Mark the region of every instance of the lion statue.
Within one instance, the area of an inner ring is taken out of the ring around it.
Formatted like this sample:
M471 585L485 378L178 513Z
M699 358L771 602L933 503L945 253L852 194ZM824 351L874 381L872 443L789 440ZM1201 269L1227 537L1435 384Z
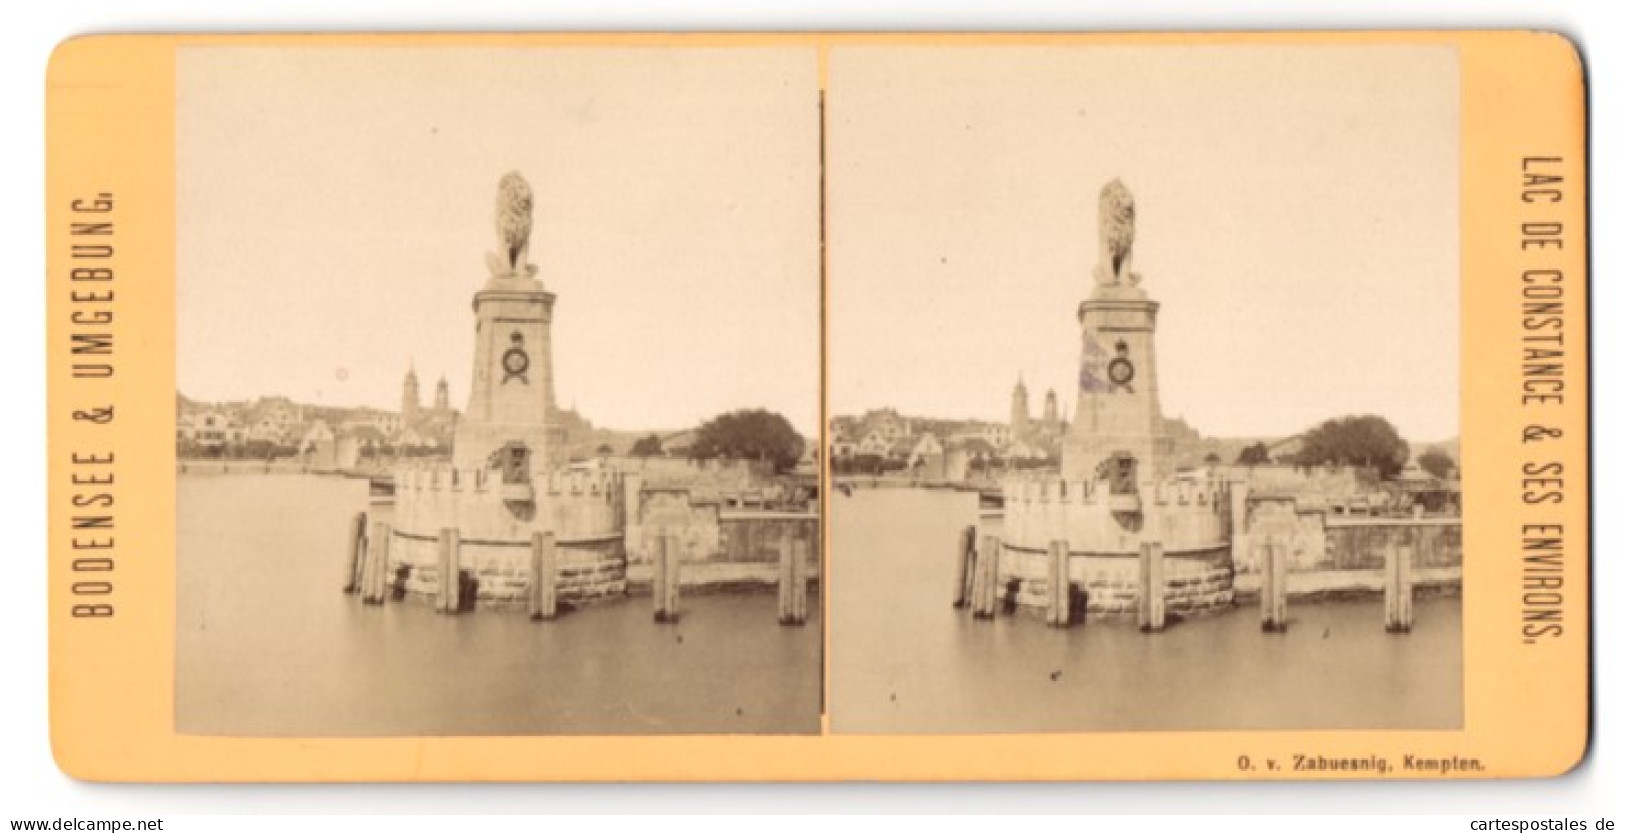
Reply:
M501 178L498 188L495 220L500 246L500 253L489 258L491 270L497 277L514 276L531 276L536 268L528 262L528 249L532 226L533 193L528 183L519 172L510 172Z
M1119 179L1113 179L1102 188L1099 199L1099 226L1101 262L1096 271L1097 282L1104 284L1116 284L1127 281L1130 285L1138 284L1138 276L1130 271L1135 230L1135 206L1133 196Z

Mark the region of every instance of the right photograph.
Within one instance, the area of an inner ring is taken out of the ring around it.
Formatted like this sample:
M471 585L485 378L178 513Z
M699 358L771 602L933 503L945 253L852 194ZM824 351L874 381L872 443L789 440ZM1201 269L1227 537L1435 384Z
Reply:
M1460 729L1463 724L1463 503L1460 487L1460 153L1458 58L1450 46L982 46L839 48L827 53L826 117L829 723L834 733L983 733L1196 730Z

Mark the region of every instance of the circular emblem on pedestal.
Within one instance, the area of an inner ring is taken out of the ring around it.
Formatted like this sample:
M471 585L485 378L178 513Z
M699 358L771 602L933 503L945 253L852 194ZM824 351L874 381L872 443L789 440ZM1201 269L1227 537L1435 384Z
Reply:
M530 362L528 356L523 350L516 348L511 348L504 353L502 361L504 369L511 375L519 375L524 373L528 370Z
M1111 360L1107 369L1109 377L1113 384L1121 386L1126 385L1133 380L1135 372L1134 366L1128 358L1118 357Z
M530 359L523 346L523 337L518 333L512 333L510 341L510 346L502 355L501 362L504 372L503 383L515 378L528 385L528 379L525 375L530 366Z

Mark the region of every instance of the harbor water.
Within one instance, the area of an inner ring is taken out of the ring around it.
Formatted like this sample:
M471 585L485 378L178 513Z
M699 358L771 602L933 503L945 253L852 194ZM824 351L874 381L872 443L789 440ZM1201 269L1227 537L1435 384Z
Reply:
M183 734L254 736L525 735L537 734L814 733L820 726L822 650L818 599L811 599L805 627L778 626L774 591L685 595L679 624L656 625L647 595L590 604L548 623L532 622L523 611L484 610L456 616L437 615L429 604L407 601L368 606L342 590L346 573L346 535L354 513L368 508L367 481L299 474L181 475L178 484L176 727Z

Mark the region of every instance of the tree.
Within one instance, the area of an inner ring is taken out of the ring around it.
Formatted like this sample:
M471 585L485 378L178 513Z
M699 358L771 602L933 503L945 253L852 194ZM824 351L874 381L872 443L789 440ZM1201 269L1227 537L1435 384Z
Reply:
M599 456L608 456L613 454L613 448L607 443L601 443L596 449L596 454Z
M659 456L663 454L663 447L660 438L654 433L635 441L630 451L631 456L638 457L646 457Z
M1221 457L1215 452L1209 452L1204 458L1204 464L1211 466L1215 466L1221 463Z
M780 471L792 469L800 459L805 448L805 441L783 416L764 410L756 409L730 412L714 418L700 427L690 456L697 459L708 459L717 457L769 461Z
M1456 466L1455 462L1449 454L1439 449L1429 449L1418 457L1417 462L1420 467L1437 479L1447 479Z
M1311 429L1303 435L1303 447L1297 458L1298 462L1305 465L1335 464L1374 467L1385 478L1391 478L1402 469L1409 457L1409 447L1387 420L1379 416L1363 415L1330 419Z
M1244 447L1237 457L1237 464L1250 466L1267 464L1271 462L1271 458L1268 449L1261 440L1252 445Z

